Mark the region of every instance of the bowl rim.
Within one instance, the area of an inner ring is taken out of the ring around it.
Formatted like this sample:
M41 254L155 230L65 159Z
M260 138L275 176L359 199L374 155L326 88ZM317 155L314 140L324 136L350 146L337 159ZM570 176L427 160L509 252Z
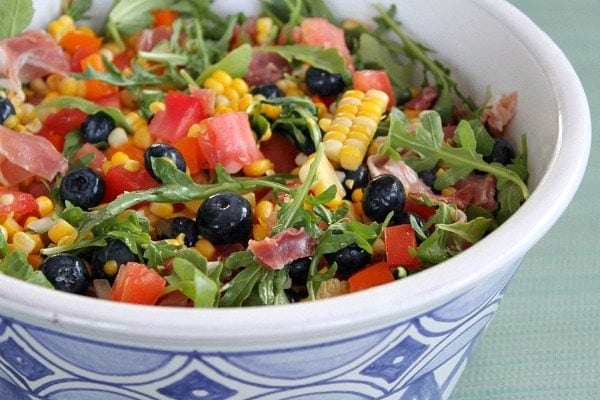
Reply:
M205 339L210 343L256 343L303 340L312 334L342 335L392 324L401 316L405 319L440 305L473 287L507 265L518 263L529 249L551 228L572 200L584 175L591 145L591 122L589 108L583 87L573 67L558 46L522 12L506 1L488 0L466 0L499 22L517 37L537 62L552 85L554 98L559 108L559 143L550 166L529 198L511 218L475 246L433 268L419 272L409 278L359 292L320 301L268 307L252 307L225 309L197 309L143 306L106 301L53 291L0 275L0 303L17 315L37 324L44 321L61 330L111 338L118 332L123 340L143 337L147 342L168 340L181 344ZM495 243L513 243L510 251L498 253ZM514 232L523 232L518 241L514 241ZM484 266L476 265L481 258L489 261ZM407 298L422 298L418 301L402 302ZM565 132L569 132L569 140L564 140Z

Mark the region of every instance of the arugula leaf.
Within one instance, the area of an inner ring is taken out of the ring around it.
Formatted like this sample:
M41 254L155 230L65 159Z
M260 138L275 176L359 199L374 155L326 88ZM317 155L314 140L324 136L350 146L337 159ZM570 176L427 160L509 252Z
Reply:
M180 248L166 240L161 240L159 241L152 241L147 244L142 257L146 260L146 264L151 268L156 268L162 265L169 259L173 258Z
M259 50L265 52L271 52L276 53L290 62L297 60L307 63L317 68L325 70L331 73L340 74L346 83L350 81L350 73L344 60L336 49L331 48L325 49L319 46L315 46L296 44L298 45L270 46L263 46Z
M245 268L241 271L229 282L229 286L223 295L220 301L220 305L226 307L239 306L243 305L244 301L250 296L256 286L267 277L269 271L255 262L250 260L249 264L245 265ZM253 258L252 254L249 256Z
M86 20L92 18L86 13L91 9L92 5L92 0L70 0L65 8L64 13L68 15L75 21L82 20Z
M425 203L429 205L435 205L438 207L435 214L428 221L423 229L418 228L417 233L423 240L414 252L423 262L431 264L437 264L457 254L482 238L494 225L493 219L478 216L466 222L454 222L455 216L458 211L456 206L447 204L442 202L435 202L425 198ZM434 226L434 232L428 236L423 232Z
M240 77L245 75L251 60L252 54L252 49L249 44L245 44L238 47L225 55L221 60L205 69L196 80L196 83L200 85L215 71L219 69L223 70L230 74L233 77Z
M389 133L391 146L395 148L401 147L415 152L415 157L405 158L406 163L418 171L432 168L440 160L445 162L449 167L444 174L436 179L435 188L443 188L441 184L452 183L467 176L471 171L476 170L490 173L498 179L504 179L509 181L517 187L525 200L529 195L529 191L522 178L512 170L499 164L489 164L484 161L482 155L477 153L473 146L474 134L469 124L462 124L460 136L466 143L466 147L453 147L443 141L443 131L439 114L434 111L422 112L420 122L414 134L402 126L403 117L398 109L392 109L390 116L392 120ZM397 119L396 124L393 119Z
M167 9L172 8L176 4L177 0L155 0L151 1L145 0L115 0L112 8L108 15L108 19L105 28L116 43L123 47L124 45L121 34L129 35L148 27L152 24L152 16L151 11L159 9Z
M499 205L499 209L497 213L497 219L498 223L502 223L515 212L526 199L516 183L504 178L498 178L496 186L497 188L497 197ZM523 135L517 149L517 156L505 167L512 171L522 179L526 180L528 176L527 161L527 154L526 137Z
M402 65L384 45L374 36L368 33L362 33L359 38L357 53L360 66L364 69L382 69L387 72L392 84L395 96L398 97L406 90L410 88L412 75L414 68L414 64L408 64Z
M200 261L200 265L186 258L180 257L176 257L172 259L173 272L165 278L169 284L165 289L164 294L178 290L192 300L195 307L213 307L217 305L219 290L219 284L209 277L206 273L206 260L201 258L195 261Z
M114 107L103 107L93 102L78 97L70 96L59 96L48 100L43 101L38 107L45 108L77 108L88 114L93 114L97 112L102 111L109 115L115 122L119 126L123 128L128 132L132 132L132 129L128 122L120 110Z
M0 262L0 273L15 278L37 285L49 288L53 288L53 286L47 279L41 270L34 270L27 260L27 256L22 251L15 251L7 254ZM0 240L5 242L3 235L0 235L1 239Z
M267 305L272 305L285 304L289 303L287 296L284 291L286 282L288 278L287 270L267 270L267 276L258 283L257 291L262 304Z
M3 21L0 25L0 40L16 36L22 32L32 21L34 12L32 0L11 0L13 1L4 2L0 8L0 21Z

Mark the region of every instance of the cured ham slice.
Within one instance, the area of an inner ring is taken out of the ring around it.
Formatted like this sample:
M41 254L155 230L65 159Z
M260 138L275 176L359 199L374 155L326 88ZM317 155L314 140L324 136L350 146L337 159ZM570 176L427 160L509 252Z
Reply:
M0 85L6 87L17 94L20 98L24 98L21 84L52 73L66 75L70 69L69 64L62 49L48 33L42 30L29 30L19 36L0 41L0 75L6 79L0 79Z
M502 96L494 98L490 103L490 107L483 111L481 118L482 122L487 124L492 129L494 133L502 132L505 126L511 121L515 114L518 100L518 96L517 92L511 92Z
M297 259L310 256L314 253L316 242L314 239L307 235L304 229L297 229L291 228L281 232L273 237L268 238L258 241L250 240L248 244L248 248L259 262L267 268L273 270L278 270L283 268L285 264Z
M0 184L6 187L16 185L31 176L40 177L49 181L53 179L57 174L66 172L68 165L66 158L59 152L55 148L52 143L43 137L33 135L26 133L18 133L0 125Z

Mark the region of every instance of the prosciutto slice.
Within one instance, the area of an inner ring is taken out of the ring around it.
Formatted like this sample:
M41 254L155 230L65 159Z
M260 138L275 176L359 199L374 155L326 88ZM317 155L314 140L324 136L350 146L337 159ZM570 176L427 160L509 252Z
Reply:
M21 182L31 176L36 176L50 181L59 173L65 173L68 167L68 163L65 157L59 152L55 148L52 143L43 137L33 135L26 133L18 133L0 125L0 184L4 186L12 186Z
M6 79L0 79L0 85L6 87L17 94L21 98L25 98L20 85L51 73L66 75L69 71L69 64L62 49L48 33L42 30L29 30L19 36L0 41L0 75Z
M495 98L489 103L489 108L485 109L481 116L482 122L486 124L496 133L502 132L505 126L511 121L515 114L518 100L518 96L517 92L512 92Z
M248 248L254 255L256 260L269 269L274 270L278 270L283 268L285 264L297 259L313 255L316 245L316 241L305 233L304 229L300 229L290 228L279 233L275 236L258 241L250 240L248 244Z

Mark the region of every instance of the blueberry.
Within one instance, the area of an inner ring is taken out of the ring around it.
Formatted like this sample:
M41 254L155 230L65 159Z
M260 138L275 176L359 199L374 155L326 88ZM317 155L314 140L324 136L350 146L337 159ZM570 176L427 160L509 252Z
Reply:
M138 262L139 260L137 256L132 252L130 250L128 246L120 240L108 237L106 246L94 248L89 255L89 259L94 277L101 279L107 279L110 281L114 280L118 267L131 261ZM116 263L117 269L109 274L105 269L105 264L110 261L114 261Z
M370 253L355 244L352 244L332 253L325 254L325 257L329 264L337 263L337 272L344 276L348 276L354 272L359 270L370 263L372 257Z
M160 222L157 226L157 235L158 239L166 239L175 238L182 233L184 234L184 244L188 247L193 247L198 239L198 232L195 221L193 219L185 217L176 217Z
M184 159L181 153L174 147L168 144L162 143L155 143L146 148L144 155L144 167L157 181L161 182L161 181L152 168L151 159L153 157L159 158L164 157L172 161L176 168L184 173L187 167Z
M251 206L247 199L237 194L228 192L223 192L211 196L204 201L197 212L196 224L199 234L214 244L246 243L252 228L252 213Z
M311 257L305 257L294 260L287 264L289 276L294 284L300 285L305 284L307 279L310 265L312 260Z
M15 109L12 103L8 98L4 97L0 97L0 124L4 123L5 120L11 115L15 115L16 113Z
M259 85L253 88L252 93L256 95L258 94L263 96L268 99L273 98L283 97L282 91L274 84L262 84L264 85Z
M371 219L378 222L383 222L388 214L393 211L396 215L403 211L406 201L406 194L402 182L395 176L388 174L383 174L376 177L368 183L364 190L361 204L365 215Z
M432 188L433 188L436 178L435 172L432 170L425 170L418 172L418 174L419 178L427 185Z
M305 82L310 92L322 96L334 96L340 93L346 88L341 75L333 73L314 67L310 67L307 71L305 77Z
M104 195L105 187L104 181L98 173L89 167L85 167L80 169L74 170L65 175L62 180L60 186L60 196L64 202L69 201L74 205L86 210L100 204Z
M80 128L80 134L83 140L86 142L94 144L99 143L106 143L108 140L109 134L114 130L116 125L114 120L107 113L100 111L96 113L88 116L82 124Z
M86 267L85 262L82 258L69 254L63 253L46 258L42 263L40 268L42 272L57 290L72 293L82 294L86 291L89 285L89 274Z
M515 157L515 154L513 149L509 142L504 139L497 139L494 144L493 149L491 154L484 158L485 161L489 163L496 162L505 165L509 164Z
M362 163L357 169L353 171L347 170L343 170L344 176L343 184L345 188L350 192L358 188L362 188L366 186L368 182L369 176L368 168Z

